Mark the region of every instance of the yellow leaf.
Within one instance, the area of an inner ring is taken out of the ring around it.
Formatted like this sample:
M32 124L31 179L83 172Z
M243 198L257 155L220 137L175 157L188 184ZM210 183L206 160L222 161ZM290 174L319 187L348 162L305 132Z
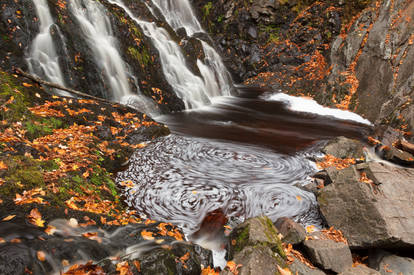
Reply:
M9 221L13 219L16 215L10 215L4 218L3 219L2 221Z
M33 208L30 213L27 217L29 218L29 222L39 227L44 227L44 225L45 221L43 220L42 219L41 213L39 212L37 208Z
M48 226L45 230L45 234L46 233L49 235L53 235L56 230L56 227L49 225Z
M311 233L315 231L316 230L314 225L311 225L306 227L306 231L307 233Z
M297 195L296 198L299 202L300 201L302 200L301 196Z
M27 83L23 83L22 85L25 87L31 87L34 85Z

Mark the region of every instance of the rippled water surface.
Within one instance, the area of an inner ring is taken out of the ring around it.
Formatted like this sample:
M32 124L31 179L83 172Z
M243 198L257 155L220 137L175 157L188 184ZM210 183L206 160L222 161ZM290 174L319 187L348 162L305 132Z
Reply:
M129 204L150 218L173 222L183 227L187 234L196 231L207 213L220 209L231 220L237 223L247 218L265 214L275 221L279 217L291 217L304 224L320 224L315 195L296 187L310 182L309 176L315 172L315 168L308 159L312 149L322 142L341 135L360 139L369 130L368 126L349 121L340 120L311 114L290 111L283 102L271 102L261 99L259 91L241 90L239 96L223 98L210 107L157 118L168 125L174 134L151 142L148 146L135 152L126 171L119 173L117 182L132 180L134 187L126 188L125 195Z

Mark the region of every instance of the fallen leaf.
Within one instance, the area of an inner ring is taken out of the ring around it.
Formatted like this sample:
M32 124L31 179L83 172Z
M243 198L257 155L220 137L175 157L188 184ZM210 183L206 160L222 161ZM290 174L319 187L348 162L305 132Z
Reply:
M201 275L219 275L219 272L209 266L209 267L202 269Z
M37 251L37 256L38 260L43 261L41 262L45 261L46 257L46 254L42 251Z
M5 243L6 241L2 238L0 236L0 243Z
M132 275L132 273L129 267L129 265L127 261L125 261L118 263L116 266L116 272L117 270L120 274L118 275Z
M49 225L48 226L45 230L45 234L46 233L49 235L53 235L56 231L56 227Z
M4 218L3 219L2 221L9 221L13 219L13 218L17 216L15 215L10 215Z
M228 261L230 262L227 262L226 268L228 268L230 272L231 272L235 275L238 275L239 273L238 268L243 266L241 265L243 264L237 264L233 261Z
M297 195L296 198L299 202L300 201L302 200L301 196Z
M33 208L30 213L27 217L28 217L30 223L39 227L44 227L44 225L45 221L43 220L42 219L41 213L39 212L37 208Z
M293 275L291 271L287 268L281 268L278 264L277 267L280 274L281 275Z
M69 261L67 260L62 260L61 264L62 262L62 266L69 266Z
M135 266L138 272L141 272L141 269L140 262L136 260L134 260L133 263Z
M153 233L154 232L150 232L148 231L144 230L141 233L141 237L142 235L143 239L148 240L154 240Z
M34 85L27 83L23 83L21 84L25 87L31 87Z
M0 161L0 170L4 170L8 169L8 166L2 161Z

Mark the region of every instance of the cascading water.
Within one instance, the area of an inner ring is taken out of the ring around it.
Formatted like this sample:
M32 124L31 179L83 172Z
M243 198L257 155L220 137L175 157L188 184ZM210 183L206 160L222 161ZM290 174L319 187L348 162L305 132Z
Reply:
M172 28L176 30L183 27L185 28L188 35L191 36L195 33L200 32L204 32L194 13L190 4L187 0L152 0L153 4L158 8Z
M224 65L220 55L216 52L214 48L204 41L199 39L202 45L205 56L204 64L201 60L198 60L197 64L207 86L207 90L210 98L217 96L226 96L230 95L231 85L232 87L232 81L229 73ZM192 36L197 33L205 33L196 17L188 0L152 0L152 3L158 8L172 28L176 31L180 28L185 28L187 35Z
M113 34L111 23L108 17L105 13L105 8L99 3L95 1L85 0L70 0L70 9L78 21L83 34L89 46L93 52L95 61L97 65L102 71L109 85L112 92L112 100L135 106L141 111L152 113L155 108L147 99L139 95L140 91L135 79L128 72L128 66L122 59L117 47L117 41ZM136 93L133 93L130 88L129 77L135 81Z
M156 26L156 24L140 20L127 8L121 0L109 0L109 2L115 4L124 9L127 13L143 30L146 36L150 38L159 52L164 75L167 80L177 94L184 102L187 109L200 107L211 103L211 98L222 95L230 95L231 82L227 71L221 61L219 55L215 53L214 49L202 41L206 58L206 66L199 59L197 63L203 79L196 75L187 67L186 60L178 44L172 40L169 34L164 28ZM199 24L195 16L192 24ZM191 6L183 11L190 11L192 16ZM175 23L180 24L181 19Z
M86 0L70 0L70 9L77 19L88 44L94 54L95 62L102 71L109 83L113 94L113 99L118 101L123 97L131 94L127 74L125 70L126 66L121 57L116 47L116 41L112 31L111 22L104 12L104 8L98 2Z
M42 77L51 82L65 87L65 82L59 64L59 57L56 52L51 32L51 28L54 24L48 5L46 0L34 0L33 2L36 8L36 12L39 18L40 24L40 31L31 44L29 56L27 60L30 72L35 75ZM68 94L59 90L56 90L57 93L68 96Z

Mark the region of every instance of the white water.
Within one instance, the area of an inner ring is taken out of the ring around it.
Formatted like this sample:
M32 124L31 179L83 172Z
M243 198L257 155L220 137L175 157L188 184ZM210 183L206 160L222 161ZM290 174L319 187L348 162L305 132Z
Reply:
M157 26L156 24L140 20L127 8L121 0L109 0L109 2L115 4L124 9L129 16L142 28L146 36L150 38L159 52L164 76L176 93L184 102L187 109L192 108L197 108L211 103L211 98L218 96L230 95L231 79L227 76L229 75L219 56L214 49L204 42L202 42L206 58L203 62L198 60L197 65L200 71L202 78L193 73L187 66L186 60L179 45L173 40L165 29ZM193 13L191 7L187 1L173 1L165 2L159 1L158 6L169 23L176 29L185 24L187 31L191 33L202 31L201 27ZM168 13L166 8L171 8Z
M64 79L59 64L59 58L56 52L51 33L51 28L54 23L48 6L46 0L32 0L36 8L36 12L40 22L40 31L33 41L31 45L29 57L27 59L30 72L35 75L42 77L44 76L50 82L65 86ZM68 94L58 90L56 90L57 93L68 96Z
M204 32L193 11L190 3L186 0L152 0L153 4L158 7L161 12L171 27L175 30L183 27L186 29L187 35L191 36L195 33L200 32Z
M117 42L113 34L110 21L106 14L103 6L96 1L82 0L70 0L70 6L71 12L74 14L79 23L82 32L89 46L93 52L95 61L97 65L102 71L110 86L112 93L112 99L115 101L121 101L124 97L133 95L130 89L126 68L127 70L127 67L120 55L117 48Z
M203 50L205 54L204 64L201 60L198 60L197 65L204 79L206 87L206 92L209 98L210 99L217 96L226 96L230 95L230 90L232 85L232 81L230 75L225 66L219 54L207 43L199 39L202 44ZM176 31L180 28L185 28L187 35L192 36L196 33L205 33L196 17L188 0L152 0L152 3L158 8L172 28Z
M289 109L293 111L308 113L312 113L317 114L323 116L331 116L343 120L351 120L362 124L373 125L369 120L363 118L357 114L348 111L337 109L325 107L319 104L315 101L311 99L299 97L290 96L286 94L282 93L278 93L265 97L265 99L275 101L279 101L287 103Z

